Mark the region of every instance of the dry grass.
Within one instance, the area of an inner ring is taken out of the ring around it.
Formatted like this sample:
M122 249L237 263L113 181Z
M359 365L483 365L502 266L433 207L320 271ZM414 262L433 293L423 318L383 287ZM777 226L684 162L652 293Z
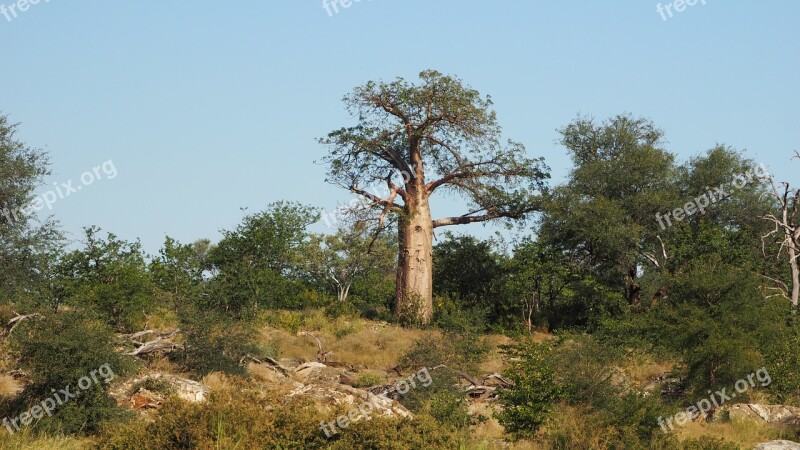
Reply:
M168 356L156 356L146 361L146 367L152 371L161 373L177 375L180 374L180 370L179 365L169 360Z
M219 372L213 372L203 377L200 381L203 384L209 387L213 391L224 391L232 389L233 386L229 378L226 374Z
M480 372L488 374L493 373L502 373L507 367L507 363L500 350L499 346L504 345L510 345L514 343L513 339L507 336L501 335L490 335L485 338L491 347L484 360L479 367Z
M678 437L683 440L688 439L697 439L704 436L724 439L735 443L743 448L752 448L757 444L773 440L794 438L792 433L777 426L756 421L739 419L728 422L717 422L713 423L699 422L692 422L676 430Z
M626 359L622 368L625 372L633 386L643 387L649 383L658 376L670 371L674 370L675 365L675 361L656 361L648 355L636 354Z
M7 397L9 398L14 397L22 390L23 386L16 380L12 377L7 375L0 375L0 397Z
M59 437L33 436L29 430L22 430L12 436L5 432L0 433L0 449L7 450L29 450L33 449L42 450L84 450L94 448L94 443L88 439L81 439L69 437Z
M536 450L545 449L540 444L529 441L507 442L507 436L504 429L493 416L495 406L490 404L474 402L470 403L469 410L471 414L482 416L486 419L470 427L470 434L471 440L470 449L482 449L489 450L500 449L523 450Z
M412 347L413 343L422 338L438 335L438 331L406 329L395 325L349 318L328 319L316 311L300 318L300 328L313 333L322 340L324 351L333 351L332 360L354 365L360 365L370 368L384 370L395 367L403 355ZM290 324L289 329L267 326L262 329L260 339L263 343L275 348L280 358L294 358L314 361L317 351L317 344L308 336L298 336L292 331L299 320L288 316L279 319Z

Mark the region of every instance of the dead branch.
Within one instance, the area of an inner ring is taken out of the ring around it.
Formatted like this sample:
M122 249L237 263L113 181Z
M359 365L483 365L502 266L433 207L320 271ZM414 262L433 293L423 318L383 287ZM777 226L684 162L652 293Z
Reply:
M163 340L159 338L153 341L148 342L131 352L126 353L127 355L132 356L138 356L158 352L170 352L176 349L177 345L171 341Z
M321 363L325 363L329 362L329 359L333 352L324 352L322 343L320 339L315 335L306 331L302 330L297 333L297 336L308 336L314 339L318 347L318 351L316 355L317 361Z
M18 314L7 323L0 332L0 340L1 340L11 335L16 327L22 322L29 319L37 317L44 317L37 313L25 315Z
M265 365L269 367L273 368L279 371L284 375L288 377L290 376L290 370L285 367L276 360L270 357L263 357L263 360L255 357L249 354L246 354L240 359L239 364L242 365L248 360L257 363L255 364Z

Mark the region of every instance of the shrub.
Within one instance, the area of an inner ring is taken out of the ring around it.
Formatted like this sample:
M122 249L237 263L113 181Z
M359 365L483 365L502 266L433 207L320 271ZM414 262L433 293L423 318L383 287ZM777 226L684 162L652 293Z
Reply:
M98 371L103 365L108 365L114 376L124 375L133 371L134 363L114 350L114 336L108 326L101 321L79 312L53 313L40 320L34 320L23 323L15 333L12 345L19 358L21 366L31 374L31 384L24 390L16 407L15 415L51 397L53 393L70 386L72 392L79 391L78 385L80 379ZM40 422L45 429L58 429L66 433L90 433L96 430L101 422L120 415L121 411L107 393L108 385L101 377L97 383L93 383L89 389L80 390L80 395L57 407L51 419Z
M243 367L238 363L245 354L260 354L264 349L257 347L254 342L254 331L251 325L245 322L234 321L221 312L210 310L194 310L185 312L183 319L182 329L186 339L184 352L172 352L171 358L183 366L184 370L203 376L216 371L241 375L245 373Z
M466 428L472 423L468 408L468 401L464 391L458 383L459 375L445 368L441 368L430 373L432 382L427 387L419 385L410 391L400 399L401 403L414 413L428 415L441 425L456 429Z
M100 439L99 448L110 450L135 449L139 450L184 449L216 450L221 448L240 449L350 449L355 448L412 449L422 448L445 449L458 448L457 435L450 429L441 427L429 417L420 416L412 420L398 420L379 418L358 422L329 439L319 426L321 421L330 419L322 415L309 403L294 401L279 405L277 398L256 393L243 382L234 380L234 388L215 391L204 404L189 404L173 397L168 399L153 422L146 424L136 421L123 422L114 427L108 427Z
M606 419L599 413L594 413L583 408L564 407L560 409L545 429L542 438L542 442L547 448L555 450L589 449L598 450L644 449L659 450L738 450L740 447L724 440L707 437L696 439L679 440L675 435L665 435L660 431L656 431L645 436L641 436L627 426L610 425Z
M554 404L561 392L561 386L557 385L555 372L548 361L552 348L546 344L538 344L531 342L524 342L516 346L504 346L503 351L512 364L505 374L513 383L513 387L500 391L500 402L504 409L496 414L498 420L508 432L517 437L532 437L549 416L552 411Z
M103 319L119 331L126 332L140 331L154 305L154 286L139 242L129 243L121 240L109 232L106 239L101 239L98 227L86 228L86 248L67 254L59 263L55 283L59 299L63 302L72 306L87 308L100 314Z
M371 373L363 373L358 376L355 381L354 387L359 388L363 388L375 386L382 384L384 382L383 378L375 374Z
M451 369L458 370L469 373L475 373L479 363L483 361L490 347L484 338L476 334L451 332L447 331L440 337L426 337L415 342L410 350L401 358L399 367L404 370L417 370L423 368L431 369L440 365L445 365Z

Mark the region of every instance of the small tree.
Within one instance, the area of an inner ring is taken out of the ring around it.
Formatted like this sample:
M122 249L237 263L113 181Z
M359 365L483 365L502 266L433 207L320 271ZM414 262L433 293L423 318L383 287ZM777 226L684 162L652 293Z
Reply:
M391 241L387 239L373 239L364 223L357 223L351 228L340 228L335 235L314 235L305 255L305 264L310 275L319 282L329 285L336 293L337 299L340 303L346 301L353 285L360 279L367 276L371 271L388 272L395 268L395 262L392 257L393 250Z
M491 295L494 288L501 276L503 256L494 250L496 242L492 240L483 241L472 236L462 235L455 235L448 232L434 248L435 261L433 278L437 295L455 295L465 305L473 307L490 307L492 302Z
M593 118L579 118L561 130L561 142L567 149L575 165L566 184L555 189L549 200L541 231L543 241L566 250L604 284L616 288L621 280L627 302L636 309L641 303L641 273L644 266L660 266L658 257L664 253L659 234L663 232L655 218L658 213L671 209L679 200L673 187L675 173L674 156L661 148L664 133L648 120L621 114L599 124Z
M74 306L86 307L101 314L105 319L119 331L135 331L143 325L154 304L153 283L139 242L130 243L119 239L113 234L109 233L105 239L100 237L100 229L95 227L86 228L86 239L84 248L70 253L63 258L58 267L58 275L56 279L57 290L61 302Z
M432 297L432 249L433 229L440 227L490 221L504 218L521 219L539 207L538 193L549 171L541 159L529 159L523 145L512 141L503 144L491 99L464 85L459 79L428 70L420 73L421 85L413 85L400 78L393 82L370 82L356 89L343 99L348 109L357 119L357 125L335 131L319 141L331 149L325 159L328 166L328 181L363 197L373 212L378 231L384 228L386 216L393 215L397 223L399 244L395 312L400 317L424 324L429 323L433 312ZM431 196L440 190L468 199L471 207L462 215L433 220L430 205ZM382 183L382 191L368 190L371 183Z
M90 433L98 430L102 421L119 416L124 412L108 394L110 384L105 382L135 371L135 362L115 350L116 338L108 325L81 311L59 313L51 312L47 316L24 322L13 336L12 347L21 367L31 374L31 379L19 399L18 412L26 410L70 386L72 393L81 393L71 400L62 395L61 400L65 403L57 407L51 420L41 422L39 426L67 433ZM88 389L78 388L81 378L92 376L93 370L98 382L92 381ZM102 373L102 377L97 377L98 370Z
M53 262L61 250L63 238L54 221L47 218L36 219L36 211L43 209L44 205L42 198L34 199L33 191L43 183L49 172L47 155L43 151L29 147L15 137L17 126L9 123L6 116L0 115L0 303L15 302L26 299L31 301L26 307L50 298L49 279Z
M309 242L308 227L320 218L315 208L291 202L277 202L269 205L266 210L255 214L247 215L235 230L223 232L223 238L216 247L211 250L208 257L213 276L209 286L211 290L207 306L219 308L235 315L247 314L261 307L288 307L299 306L296 301L301 277L301 251Z
M207 259L208 253L212 247L208 239L199 240L192 244L182 244L168 236L158 256L149 264L149 271L155 284L164 291L170 294L176 306L180 306L185 303L185 298L199 294L204 282L204 273L207 268Z
M549 416L562 390L556 379L556 374L549 361L549 356L552 350L548 345L527 341L516 346L504 347L504 351L511 364L505 373L506 377L513 383L512 387L500 391L500 402L504 409L495 415L502 426L510 433L517 437L532 437Z

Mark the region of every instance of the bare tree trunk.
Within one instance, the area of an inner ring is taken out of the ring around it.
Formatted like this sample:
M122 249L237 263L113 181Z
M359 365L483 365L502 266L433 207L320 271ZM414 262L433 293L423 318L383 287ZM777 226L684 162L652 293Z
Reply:
M338 301L343 303L347 300L351 286L351 283L346 283L344 284L339 284L337 288L337 295Z
M419 202L409 203L407 209L409 213L400 218L398 231L399 251L396 285L396 314L400 317L425 325L430 322L433 312L432 273L433 275L432 255L433 223L427 199L423 198Z
M795 245L789 245L788 250L790 261L790 266L792 277L792 285L791 300L793 311L797 311L798 301L800 294L800 265L798 262L798 256L796 248L796 243L792 243Z
M532 322L533 306L530 302L526 300L523 306L523 319L529 336L532 332L533 327Z

